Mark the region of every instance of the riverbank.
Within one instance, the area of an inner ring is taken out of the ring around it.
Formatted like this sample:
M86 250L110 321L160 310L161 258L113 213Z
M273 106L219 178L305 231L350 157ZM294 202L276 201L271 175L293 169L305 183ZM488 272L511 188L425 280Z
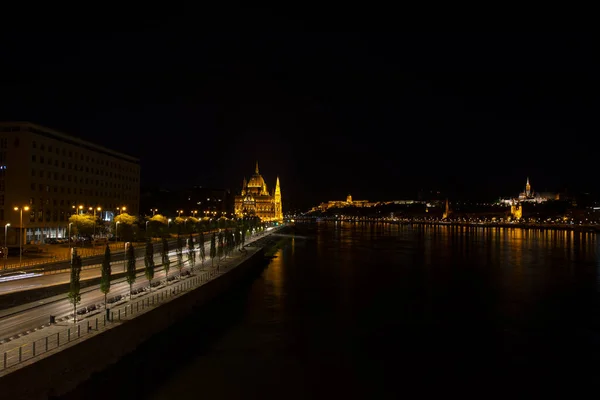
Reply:
M550 224L534 223L523 223L517 222L513 223L505 222L452 222L429 220L397 220L386 218L356 220L352 219L337 219L333 218L303 219L298 218L294 221L298 223L331 222L340 222L356 224L371 223L383 223L399 225L419 225L442 226L462 227L485 228L501 228L551 230L578 231L583 232L593 232L600 233L600 224L564 224L554 223Z
M238 252L230 260L230 265L221 267L207 273L202 273L174 284L161 293L152 292L142 299L134 298L134 303L122 305L123 310L111 309L114 320L107 323L102 316L96 324L84 323L89 328L73 330L62 345L20 364L17 369L2 371L0 382L2 393L11 398L39 399L65 394L87 379L94 373L100 371L135 349L142 343L153 335L166 329L178 320L182 319L196 308L234 288L238 281L249 275L251 271L264 264L264 246L272 241L267 237L262 237L250 244L245 252ZM43 350L42 346L38 345L38 351Z

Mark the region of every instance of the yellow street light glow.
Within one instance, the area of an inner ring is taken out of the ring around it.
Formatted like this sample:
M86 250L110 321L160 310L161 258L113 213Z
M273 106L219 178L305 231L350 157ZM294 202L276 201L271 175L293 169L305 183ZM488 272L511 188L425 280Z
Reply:
M30 208L27 206L25 206L24 209L25 211L29 211Z

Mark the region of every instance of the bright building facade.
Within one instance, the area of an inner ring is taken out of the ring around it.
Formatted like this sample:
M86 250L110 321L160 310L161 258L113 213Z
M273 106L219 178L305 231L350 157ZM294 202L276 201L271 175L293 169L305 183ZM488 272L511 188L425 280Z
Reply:
M248 181L244 178L241 193L235 196L234 203L234 212L237 217L247 217L254 216L258 217L263 221L283 221L281 193L279 178L277 178L274 190L270 192L264 179L260 173L259 174L258 161L255 168L255 172Z

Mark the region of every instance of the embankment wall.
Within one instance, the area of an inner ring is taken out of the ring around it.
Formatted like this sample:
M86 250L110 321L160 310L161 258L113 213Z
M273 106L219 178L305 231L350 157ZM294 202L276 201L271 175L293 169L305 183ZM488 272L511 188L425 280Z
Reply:
M97 372L116 362L125 355L135 350L139 345L152 336L166 329L178 320L184 318L195 309L204 305L218 296L232 289L255 269L265 265L264 249L260 249L241 264L215 279L194 290L183 293L178 297L138 316L132 320L119 323L115 322L115 327L78 342L62 347L60 351L32 360L30 364L23 366L0 379L0 391L2 398L13 399L46 399L65 394Z

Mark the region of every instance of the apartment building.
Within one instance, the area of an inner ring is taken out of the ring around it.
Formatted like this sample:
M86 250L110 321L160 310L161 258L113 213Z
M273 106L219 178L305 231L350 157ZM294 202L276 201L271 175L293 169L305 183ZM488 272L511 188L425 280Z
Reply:
M107 222L125 208L127 213L134 215L139 214L140 178L140 168L138 159L54 130L28 122L0 122L0 225L5 228L7 246L19 245L19 231L23 232L23 242L42 242L48 238L62 238L68 235L69 218L73 213L92 212ZM21 209L23 222L21 226Z

